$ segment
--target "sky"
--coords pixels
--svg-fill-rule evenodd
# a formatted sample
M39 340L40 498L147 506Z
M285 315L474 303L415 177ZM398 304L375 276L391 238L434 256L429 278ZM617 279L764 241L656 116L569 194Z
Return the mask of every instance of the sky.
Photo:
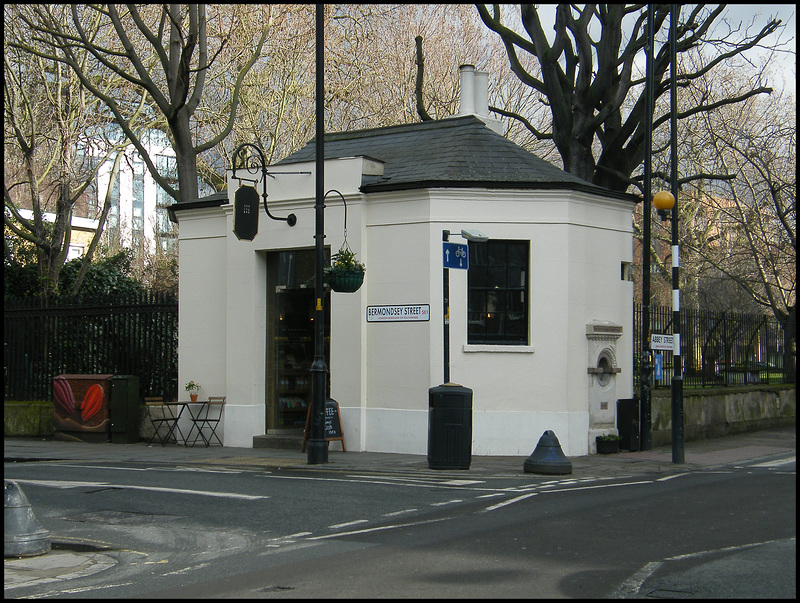
M756 25L763 26L771 16L780 19L786 26L780 35L780 42L787 42L786 49L792 51L791 56L787 53L781 53L779 62L782 67L781 71L783 75L783 84L790 86L796 91L796 16L797 4L732 4L727 7L728 21L732 23L742 21L743 25L747 23L755 16L757 17ZM765 39L765 43L770 44L779 38L774 34ZM755 50L755 52L765 52L762 50Z

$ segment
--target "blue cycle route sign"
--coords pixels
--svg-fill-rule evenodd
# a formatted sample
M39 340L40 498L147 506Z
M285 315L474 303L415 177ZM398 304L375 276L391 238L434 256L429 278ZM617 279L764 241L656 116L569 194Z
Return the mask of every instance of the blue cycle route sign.
M443 242L443 268L449 268L462 269L467 270L469 267L468 245L447 242Z

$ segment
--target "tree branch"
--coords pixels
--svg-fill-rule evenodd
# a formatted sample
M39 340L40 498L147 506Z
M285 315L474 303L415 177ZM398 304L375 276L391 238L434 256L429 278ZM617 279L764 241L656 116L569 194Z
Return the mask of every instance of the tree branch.
M203 144L196 146L195 150L197 154L215 146L227 137L231 130L234 122L242 85L246 75L261 55L261 52L270 28L265 27L262 32L255 50L247 63L237 76L231 102L231 110L226 125L219 134L212 139Z
M512 71L522 82L545 95L546 93L543 82L529 74L522 66L517 56L515 46L518 46L524 50L534 55L537 55L535 45L520 36L500 23L500 12L499 5L494 5L494 18L490 16L484 5L476 5L481 18L488 27L500 35L508 56Z
M416 72L415 90L416 110L422 121L433 120L424 107L422 90L423 84L423 79L424 61L422 49L422 45L423 39L421 35L415 36L416 62L417 67Z
M504 116L518 120L536 137L541 140L549 139L553 139L553 133L545 133L538 130L525 118L518 114L493 106L489 106L489 110L500 114Z
M708 112L725 105L734 104L756 95L764 93L771 94L773 88L760 87L735 97L723 99L711 104L697 106L677 114L677 119L681 120L701 112ZM655 129L671 117L668 113L653 121L653 128Z

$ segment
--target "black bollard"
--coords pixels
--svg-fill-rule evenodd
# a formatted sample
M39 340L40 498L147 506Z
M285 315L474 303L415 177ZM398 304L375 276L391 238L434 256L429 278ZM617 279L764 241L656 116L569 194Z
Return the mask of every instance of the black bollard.
M527 473L535 473L553 475L568 475L572 473L572 464L566 457L562 451L558 440L553 431L547 429L541 437L534 452L528 457L524 463L524 471Z

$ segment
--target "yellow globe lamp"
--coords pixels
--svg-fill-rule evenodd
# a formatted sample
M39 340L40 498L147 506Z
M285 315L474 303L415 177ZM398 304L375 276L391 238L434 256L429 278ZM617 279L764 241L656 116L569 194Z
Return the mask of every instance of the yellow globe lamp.
M668 191L660 191L653 196L653 205L658 211L661 220L666 220L668 216L667 212L671 210L675 203L674 196Z

